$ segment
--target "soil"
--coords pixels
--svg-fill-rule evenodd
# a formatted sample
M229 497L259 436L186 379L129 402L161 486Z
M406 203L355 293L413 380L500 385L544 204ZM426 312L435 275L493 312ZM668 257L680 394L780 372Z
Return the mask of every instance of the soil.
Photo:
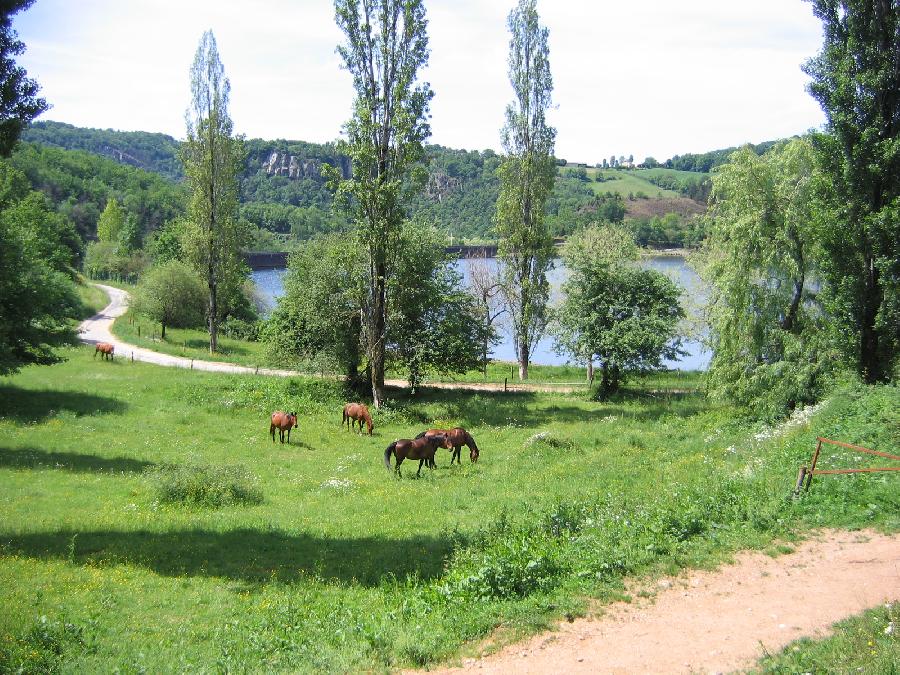
M756 552L740 553L732 563L715 571L693 571L654 582L649 588L636 585L629 589L635 599L631 603L620 602L602 608L602 616L560 624L554 632L538 635L522 643L509 645L486 657L465 659L460 667L435 671L442 673L715 673L749 669L766 653L775 653L799 637L820 638L830 633L833 623L885 602L900 600L900 535L887 536L868 531L850 532L829 530L815 533L791 553L775 557ZM481 652L492 650L491 641L480 645Z

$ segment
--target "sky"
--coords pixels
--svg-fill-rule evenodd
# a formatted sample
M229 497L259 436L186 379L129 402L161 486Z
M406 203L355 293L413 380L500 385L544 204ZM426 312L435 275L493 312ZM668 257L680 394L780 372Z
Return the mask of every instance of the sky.
M808 2L800 0L554 0L538 0L541 21L548 29L554 105L547 118L557 130L556 155L571 162L598 163L612 155L662 159L689 152L700 152L796 135L824 124L824 114L807 92L801 64L820 50L823 31ZM236 131L250 138L334 141L351 113L353 85L334 48L342 41L330 0L78 0L41 0L14 17L13 26L28 49L17 60L38 83L52 108L40 118L86 127L161 132L183 139L190 92L189 69L203 31L212 29L231 88L231 113ZM513 97L506 70L510 36L505 22L514 0L426 0L431 58L421 76L436 92L431 107L432 143L471 150L499 149L504 110Z

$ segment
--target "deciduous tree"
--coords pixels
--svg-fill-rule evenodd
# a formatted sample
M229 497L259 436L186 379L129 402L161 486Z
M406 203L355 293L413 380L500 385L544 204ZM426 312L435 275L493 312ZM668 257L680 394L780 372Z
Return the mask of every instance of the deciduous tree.
M206 292L203 281L192 268L180 261L173 260L152 268L143 276L135 294L134 309L152 320L161 324L161 338L165 340L167 327L194 327L202 324L205 316Z
M831 206L827 225L822 229L821 244L824 250L821 268L824 300L839 335L848 336L843 350L867 382L884 380L896 375L900 356L900 11L897 0L811 0L815 15L823 21L824 41L821 53L807 62L804 69L811 78L810 92L821 105L827 117L826 133L815 137L816 146L829 180L826 194Z
M560 348L578 359L598 360L601 368L600 396L604 397L616 391L624 375L629 372L660 368L664 358L673 358L681 354L678 336L679 321L685 316L680 304L680 290L674 282L660 272L636 267L637 248L629 232L619 227L607 225L590 227L569 238L562 253L571 275L563 285L565 299L557 312L556 331Z
M33 4L34 0L5 0L0 7L0 156L9 157L23 129L36 117L49 108L45 99L38 97L39 85L35 80L28 78L26 70L15 63L14 57L24 53L25 47L12 27L12 16L18 12L25 10Z
M208 290L208 307L207 314L211 352L217 351L217 335L220 316L219 296L229 290L239 289L247 271L239 253L249 239L249 229L238 219L238 177L244 157L242 138L233 136L233 124L228 111L230 84L220 59L215 39L210 30L202 36L191 70L191 106L187 114L187 138L180 151L191 196L188 208L188 218L182 242L185 256L205 278Z
M546 113L551 103L552 81L549 64L548 30L540 25L535 0L520 0L507 19L510 32L509 75L515 97L506 110L506 123L502 131L502 140L506 156L499 170L501 185L496 207L495 228L500 241L498 254L502 263L504 297L508 308L521 379L527 379L530 356L547 324L546 309L549 298L549 285L545 274L553 265L553 239L544 221L546 201L552 189L556 170L553 154L555 131L546 121Z
M779 417L799 403L814 401L821 389L822 379L829 366L826 347L820 339L820 313L811 287L817 274L816 253L819 212L815 190L818 173L810 140L801 138L778 146L761 156L748 147L739 150L714 174L710 205L709 235L695 260L698 269L711 288L707 311L713 357L708 376L711 392L754 409L760 416Z
M371 374L371 383L374 406L379 407L384 398L384 377L388 306L388 289L405 211L403 201L404 178L413 163L421 157L423 141L431 134L427 116L432 93L428 84L418 81L419 70L426 65L429 55L425 9L422 0L335 0L336 22L347 39L337 49L352 77L356 96L352 118L344 126L347 139L338 148L352 159L352 176L345 180L337 168L330 170L331 184L336 190L336 200L351 216L355 225L355 236L367 256L367 292L363 312L363 336Z

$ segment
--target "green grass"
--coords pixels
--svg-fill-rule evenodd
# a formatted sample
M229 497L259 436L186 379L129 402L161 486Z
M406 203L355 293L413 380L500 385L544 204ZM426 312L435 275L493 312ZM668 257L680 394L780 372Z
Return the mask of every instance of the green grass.
M650 198L665 197L669 198L680 196L676 191L663 189L643 178L635 171L590 168L586 170L590 180L588 184L596 195L601 195L610 192L618 194L627 199L630 192L635 197L639 191ZM607 179L600 183L595 181L598 173Z
M166 340L161 339L161 325L133 312L129 312L115 321L112 330L113 334L124 342L163 353L198 360L205 360L227 362L251 367L268 365L265 348L262 343L229 338L220 334L218 338L218 352L209 353L209 332L202 329L179 329L166 327Z
M834 635L821 640L801 639L789 645L778 654L769 655L761 661L754 672L770 674L786 675L794 673L876 673L886 675L900 673L900 601L895 601L836 624Z
M586 598L620 597L623 576L670 572L684 565L714 565L737 548L757 547L811 525L900 529L900 495L894 475L847 476L819 482L799 500L789 499L798 464L808 460L816 433L877 448L896 446L900 397L896 388L847 388L821 412L814 426L766 441L752 441L753 425L696 393L629 394L603 405L578 395L423 390L412 399L399 390L375 418L375 437L350 434L339 423L345 395L338 382L212 374L121 361L99 363L84 347L65 351L66 363L27 369L0 382L0 670L88 672L218 670L263 671L375 671L430 664L472 651L499 628L505 640L541 629L559 617L583 612ZM470 429L481 449L479 463L449 467L449 452L439 451L436 469L415 480L416 463L403 463L403 479L395 480L382 464L385 445L434 425L457 425ZM257 491L252 499L161 498L160 485L188 483L181 495L199 494L198 479ZM270 441L268 415L276 408L298 410L300 424L288 446Z
M79 315L79 319L87 319L100 312L109 303L109 299L106 293L101 289L79 277L76 284L76 289L82 304L83 310Z

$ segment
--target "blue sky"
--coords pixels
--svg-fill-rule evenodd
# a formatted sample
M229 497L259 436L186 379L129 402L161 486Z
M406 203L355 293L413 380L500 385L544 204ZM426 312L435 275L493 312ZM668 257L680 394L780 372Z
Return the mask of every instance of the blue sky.
M805 90L807 80L799 66L821 48L821 28L808 3L800 0L632 0L539 0L538 11L549 30L555 106L548 117L557 130L556 156L594 164L611 155L667 157L793 135L824 124L823 114ZM336 139L350 112L352 93L349 75L341 69L335 46L341 39L329 0L264 0L253 3L219 0L38 0L32 8L16 16L13 25L28 48L19 61L42 86L42 93L54 107L42 117L88 127L165 132L179 138L184 136L184 114L189 98L188 70L203 30L213 29L232 88L231 111L236 130L250 137L295 139L322 142ZM463 149L498 149L504 109L512 95L506 72L508 37L505 21L513 0L427 0L431 59L423 76L434 88L431 142Z

